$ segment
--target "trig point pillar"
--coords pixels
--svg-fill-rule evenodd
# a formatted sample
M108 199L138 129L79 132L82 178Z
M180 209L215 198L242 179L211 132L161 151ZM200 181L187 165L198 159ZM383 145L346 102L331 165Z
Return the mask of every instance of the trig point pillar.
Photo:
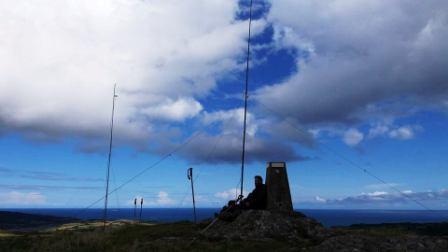
M267 197L267 210L273 211L288 212L293 212L293 208L286 167L286 162L268 162L267 167L266 175Z

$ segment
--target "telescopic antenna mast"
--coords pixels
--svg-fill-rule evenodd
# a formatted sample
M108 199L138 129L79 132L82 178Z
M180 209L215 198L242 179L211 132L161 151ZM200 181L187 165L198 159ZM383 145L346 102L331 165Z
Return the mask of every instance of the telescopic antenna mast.
M195 200L194 188L193 173L193 168L189 168L187 171L187 177L189 181L190 179L192 193L193 211L194 217L194 221L196 225L197 223L196 209Z
M111 158L113 139L113 135L114 119L115 101L116 97L118 97L116 94L116 85L115 83L113 92L112 109L111 121L110 130L109 149L107 166L106 181L106 187L105 200L103 218L103 222L104 228L106 227L107 215L108 202L109 188L110 169L111 163Z
M247 112L248 100L248 93L249 71L250 54L251 32L252 12L252 8L253 0L250 0L249 19L248 35L247 46L246 72L245 83L244 104L244 116L243 133L242 148L241 163L241 167L240 196L243 196L244 178L245 159L246 137Z

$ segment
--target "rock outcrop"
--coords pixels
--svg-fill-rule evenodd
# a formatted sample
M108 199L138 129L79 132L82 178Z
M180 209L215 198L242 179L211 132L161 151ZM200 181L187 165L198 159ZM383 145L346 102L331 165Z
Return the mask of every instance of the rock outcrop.
M272 212L264 210L247 210L242 213L232 222L228 222L219 220L204 233L203 235L209 238L221 239L262 240L267 240L271 239L280 240L286 240L296 242L317 242L322 240L328 236L328 231L319 223L313 219L307 217L299 212L295 212L288 214L277 212Z

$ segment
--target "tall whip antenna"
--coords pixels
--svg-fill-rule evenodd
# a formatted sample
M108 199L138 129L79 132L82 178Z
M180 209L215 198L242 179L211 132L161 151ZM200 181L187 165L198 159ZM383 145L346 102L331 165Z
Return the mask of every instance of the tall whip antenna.
M250 53L251 33L252 11L253 0L250 0L249 19L248 35L247 48L246 70L245 86L244 101L244 116L243 137L241 163L241 182L240 195L243 196L244 177L245 159L246 136L246 135L247 113L248 97L248 93L249 71Z
M108 160L107 166L106 183L106 188L105 201L103 219L103 225L104 229L106 227L107 215L108 200L109 190L110 167L111 163L111 156L112 150L113 136L114 118L115 102L115 98L119 96L116 95L116 83L114 86L113 94L112 109L112 113L111 120L109 149Z
M195 203L194 185L193 176L193 168L189 168L187 171L187 177L189 181L190 179L191 185L192 195L193 209L194 219L194 223L197 224L196 206Z

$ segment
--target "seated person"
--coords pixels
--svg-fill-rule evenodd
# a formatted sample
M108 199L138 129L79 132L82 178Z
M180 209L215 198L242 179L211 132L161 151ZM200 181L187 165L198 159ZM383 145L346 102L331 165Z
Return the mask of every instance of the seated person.
M237 200L230 200L227 205L223 207L219 214L215 214L215 216L222 220L229 221L233 221L241 212L241 210L246 210L250 209L261 210L266 209L267 195L267 189L265 184L263 184L263 180L261 176L258 175L254 177L255 183L255 189L243 200L241 195Z
M237 201L235 200L230 200L227 205L223 207L219 214L219 215L215 213L215 217L217 217L222 220L230 222L236 219L236 217L241 213L241 209L238 204L237 206Z
M263 184L263 180L261 176L258 175L254 177L255 183L255 189L243 200L242 201L240 205L241 205L243 209L251 209L262 210L266 209L267 197L267 188L265 184Z

